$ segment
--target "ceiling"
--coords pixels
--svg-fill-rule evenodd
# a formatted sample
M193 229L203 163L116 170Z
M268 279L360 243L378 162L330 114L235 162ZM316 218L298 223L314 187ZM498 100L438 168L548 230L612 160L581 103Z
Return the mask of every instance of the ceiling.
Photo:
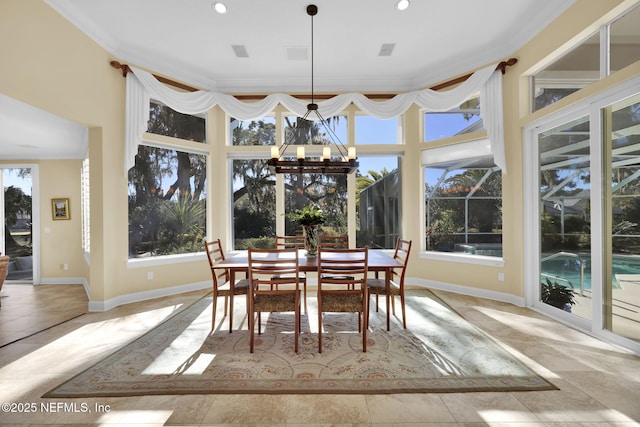
M313 18L314 32L313 72L315 92L394 93L420 89L508 58L572 4L574 0L413 0L406 11L395 9L396 0L308 0L137 0L44 0L53 8L113 55L113 59L204 89L234 94L251 93L309 93L311 89L311 19L305 7L312 3L318 6L318 14ZM0 95L0 159L41 158L82 158L86 151L86 129ZM223 1L229 10L223 15L214 12L212 5L215 1ZM246 56L237 56L237 52L246 52Z
M310 92L311 20L305 7L312 3L319 7L314 20L314 83L316 91L333 92L400 92L418 89L508 58L575 1L568 0L413 0L406 11L395 9L396 0L269 0L44 0L50 5L112 54L119 61L138 66L200 88L228 93ZM224 2L228 9L226 14L217 14L212 7L213 2ZM390 56L380 56L381 47L395 44ZM234 45L246 51L247 57L236 57Z
M75 159L81 159L85 158L88 145L88 129L84 127L27 104L4 95L0 93L0 160Z

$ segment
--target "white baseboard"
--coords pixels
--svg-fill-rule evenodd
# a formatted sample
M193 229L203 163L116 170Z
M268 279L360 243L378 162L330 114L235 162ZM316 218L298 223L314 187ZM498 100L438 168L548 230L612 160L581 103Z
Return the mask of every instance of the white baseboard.
M100 312L107 311L116 307L127 304L149 300L178 294L211 288L211 280L165 288L144 291L122 295L103 301L89 301L88 311L92 312Z
M104 301L90 301L87 309L91 312L101 312L109 310L122 305L189 292L210 288L212 282L208 281L204 281L194 283L121 295ZM415 286L439 290L482 298L509 303L521 307L525 307L525 301L524 297L520 297L510 294L436 281L413 277L406 277L406 287ZM39 284L82 284L88 296L90 296L89 288L88 284L84 278L42 278ZM308 284L308 289L314 289L315 282L312 278Z
M80 277L66 277L62 278L41 278L39 283L35 285L54 285L61 284L59 285L70 284L79 284L84 285L86 282L84 278Z
M410 278L405 278L405 286L416 286L445 291L459 294L471 296L508 303L521 307L525 307L525 301L524 297L520 297L510 294L492 291L447 283L412 277Z
M473 296L486 299L509 303L517 306L524 307L525 303L524 297L520 297L510 294L486 290L464 286L430 280L414 277L405 277L405 286L409 288L413 287L435 289L465 295ZM313 278L307 277L307 291L313 291L317 289L317 279Z

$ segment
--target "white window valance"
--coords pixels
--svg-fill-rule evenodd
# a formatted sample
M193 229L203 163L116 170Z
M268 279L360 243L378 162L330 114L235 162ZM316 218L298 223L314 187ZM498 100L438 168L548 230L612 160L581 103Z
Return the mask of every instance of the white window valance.
M241 101L231 95L206 91L182 92L172 89L159 81L150 73L134 67L129 67L134 71L127 74L126 103L125 172L135 165L135 158L149 119L149 103L151 98L158 100L176 111L186 114L197 114L202 113L217 105L232 117L245 121L261 118L273 111L279 103L294 114L301 117L306 113L308 102L285 94L271 94L258 101ZM447 91L436 91L429 89L420 90L399 94L388 100L374 101L359 93L342 94L316 103L322 116L331 117L340 113L352 103L368 115L381 119L388 119L400 116L414 104L428 111L447 111L453 109L480 92L481 114L492 148L495 162L505 173L504 155L502 97L502 74L493 64L476 72L464 82L455 88Z

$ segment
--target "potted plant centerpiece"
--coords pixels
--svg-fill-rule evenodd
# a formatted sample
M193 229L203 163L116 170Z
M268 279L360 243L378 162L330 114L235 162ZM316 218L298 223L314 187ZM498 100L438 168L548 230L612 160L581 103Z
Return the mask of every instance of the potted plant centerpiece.
M302 226L305 239L305 247L308 257L313 257L317 256L318 238L318 226L325 222L325 217L323 212L316 204L312 204L294 211L289 214L289 218Z

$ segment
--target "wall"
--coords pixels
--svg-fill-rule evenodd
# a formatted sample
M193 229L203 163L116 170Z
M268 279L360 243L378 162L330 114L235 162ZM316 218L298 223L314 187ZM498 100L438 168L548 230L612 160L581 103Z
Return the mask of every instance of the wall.
M44 283L49 279L68 277L80 277L87 279L82 247L81 204L80 183L82 160L51 160L39 162L40 182L40 220L41 276ZM51 198L70 198L70 220L53 220ZM62 264L68 264L68 271L62 268Z

